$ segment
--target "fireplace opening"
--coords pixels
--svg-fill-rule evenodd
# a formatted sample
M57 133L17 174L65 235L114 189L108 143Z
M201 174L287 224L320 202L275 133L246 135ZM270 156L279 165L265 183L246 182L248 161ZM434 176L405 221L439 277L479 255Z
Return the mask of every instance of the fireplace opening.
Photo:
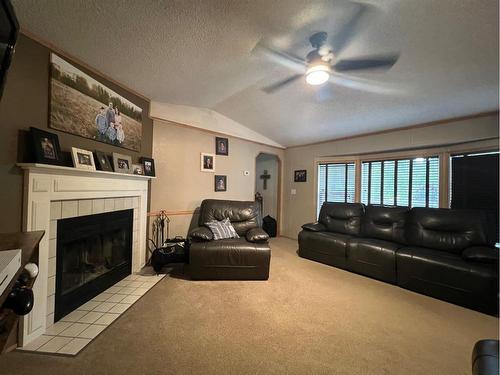
M133 216L133 209L58 220L57 225L56 287L54 320L57 321L86 302L93 298L131 273Z

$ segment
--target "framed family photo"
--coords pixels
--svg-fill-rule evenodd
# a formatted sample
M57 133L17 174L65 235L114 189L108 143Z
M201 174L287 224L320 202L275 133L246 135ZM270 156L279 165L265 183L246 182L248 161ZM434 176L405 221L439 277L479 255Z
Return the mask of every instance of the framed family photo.
M205 153L201 153L201 171L206 172L215 172L215 155L213 154Z
M145 157L141 157L140 159L140 163L142 163L143 167L144 175L154 177L155 175L155 167L154 160L151 158Z
M216 155L221 155L228 156L228 138L226 138L216 137Z
M72 147L72 158L74 167L80 169L92 170L96 170L94 162L94 159L92 151Z
M132 169L132 160L131 156L117 153L113 153L113 160L114 172L131 174Z
M132 164L132 173L136 175L144 175L144 168L143 164Z
M34 149L35 161L38 163L60 165L62 164L61 152L58 138L57 134L54 134L37 128L31 127L30 130L31 141Z
M113 168L108 156L103 152L99 151L95 151L95 157L96 165L97 169L104 171L108 171L112 172Z
M227 176L223 175L215 175L215 192L222 192L227 191Z
M294 173L294 182L306 182L307 180L307 170L295 170Z
M51 52L50 59L51 63L50 90L49 127L55 129L72 134L140 152L142 136L142 109L122 96L118 94L57 55Z

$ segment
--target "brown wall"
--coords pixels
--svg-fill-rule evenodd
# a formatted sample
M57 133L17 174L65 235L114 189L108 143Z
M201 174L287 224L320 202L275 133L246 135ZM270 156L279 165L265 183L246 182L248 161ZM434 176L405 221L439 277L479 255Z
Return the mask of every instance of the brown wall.
M132 155L135 161L140 156L152 156L152 121L149 117L149 102L102 78L73 62L73 64L108 87L143 109L143 127L141 152L139 153L54 130L48 128L49 84L49 69L50 49L30 39L24 35L20 35L0 106L0 199L2 210L0 217L0 232L19 231L21 227L22 203L22 172L14 165L18 161L18 135L20 130L28 130L31 125L58 134L62 151L70 151L72 146L93 151L97 149L108 153L117 152Z
M293 238L297 237L302 224L316 220L316 205L315 198L316 182L316 161L331 157L340 157L352 155L374 154L383 152L411 150L429 148L439 146L444 150L448 149L450 145L491 139L488 148L498 148L498 114L491 115L422 127L416 127L402 130L364 136L306 146L288 148L285 152L285 178L283 186L284 210L283 235ZM307 169L307 182L297 183L293 182L293 171L300 169ZM296 194L291 194L292 189L296 190ZM473 147L470 144L463 147Z
M216 173L200 172L200 153L215 153L215 135L216 134L166 121L154 120L153 156L155 163L157 178L151 182L151 211L164 210L171 212L170 235L186 235L193 217L193 213L199 206L202 200L207 198L241 200L254 200L255 184L256 157L262 152L277 155L282 161L284 156L284 150L232 137L229 137L229 156L216 156L215 167ZM214 192L214 176L216 175L227 175L227 192ZM251 173L247 176L243 175L245 170Z

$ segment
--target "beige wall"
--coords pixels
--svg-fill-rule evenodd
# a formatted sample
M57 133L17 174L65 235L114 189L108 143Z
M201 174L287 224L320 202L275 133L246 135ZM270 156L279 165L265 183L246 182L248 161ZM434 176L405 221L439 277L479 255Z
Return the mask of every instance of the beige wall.
M263 216L268 215L278 220L277 214L278 204L278 171L279 169L278 160L275 155L261 154L257 158L256 171L254 179L255 179L255 190L261 194L263 199ZM266 189L263 189L264 180L259 177L266 171L271 176L267 181Z
M438 146L443 146L443 150L449 145L482 140L493 139L485 144L498 148L498 114L497 114L429 126L412 128L398 131L370 135L307 146L288 148L285 152L285 165L283 191L283 213L282 234L289 237L296 238L302 224L316 220L315 187L315 161L329 157L355 155L427 148ZM298 169L307 169L307 183L293 183L293 171ZM296 189L296 195L291 194L292 189Z
M193 216L193 211L198 208L202 200L207 198L243 200L254 200L256 157L261 152L276 154L283 160L284 150L236 138L229 137L229 156L216 156L215 168L217 173L200 172L200 152L215 153L215 140L216 134L166 121L155 119L153 127L153 156L155 163L157 178L152 181L151 192L151 211L157 211L163 209L170 212L170 236L180 235L186 236ZM227 192L214 192L214 174L227 175ZM245 170L251 173L247 176L243 175Z

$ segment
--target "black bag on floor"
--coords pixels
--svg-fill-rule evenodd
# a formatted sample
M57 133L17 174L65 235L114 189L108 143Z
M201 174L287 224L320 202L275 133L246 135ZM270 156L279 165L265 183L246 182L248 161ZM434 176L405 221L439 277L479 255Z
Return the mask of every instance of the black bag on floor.
M183 263L187 262L188 256L188 249L189 245L184 238L177 238L173 239L169 239L165 242L163 247L155 249L152 254L151 259L151 264L156 273L160 272L163 266L170 263Z
M263 218L263 225L262 229L271 237L276 237L277 233L277 221L273 218L271 216L267 215L267 216Z

